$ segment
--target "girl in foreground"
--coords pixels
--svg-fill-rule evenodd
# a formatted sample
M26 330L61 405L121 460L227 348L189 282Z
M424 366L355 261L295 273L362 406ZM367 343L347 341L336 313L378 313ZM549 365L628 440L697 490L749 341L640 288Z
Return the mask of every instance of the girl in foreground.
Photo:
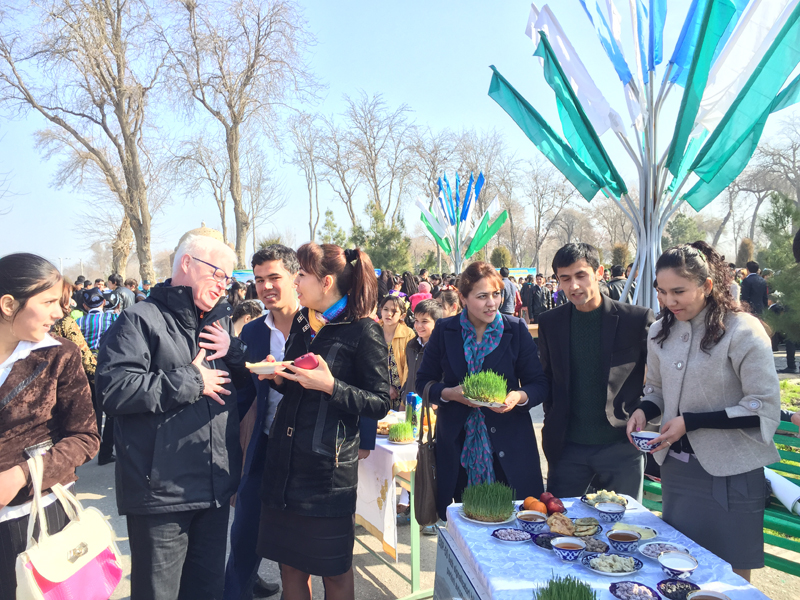
M55 322L65 316L60 304L63 290L62 278L57 269L43 258L30 254L13 254L0 258L0 600L13 600L16 596L15 564L17 555L25 550L27 543L27 526L31 508L32 488L27 459L39 453L43 458L43 503L48 532L54 534L62 530L68 522L64 509L49 490L56 482L68 487L76 480L75 469L91 459L99 449L99 440L87 377L82 366L80 349L67 339L51 337L48 332Z
M686 536L730 563L734 571L749 581L751 569L763 567L763 519L766 495L763 467L781 459L772 441L780 418L780 393L770 340L759 320L741 309L730 292L731 272L721 256L704 241L670 248L657 260L655 285L662 308L661 318L652 325L649 332L647 380L642 405L632 414L627 427L628 434L642 430L648 422L661 417L661 435L653 440L655 460L661 464L663 519Z

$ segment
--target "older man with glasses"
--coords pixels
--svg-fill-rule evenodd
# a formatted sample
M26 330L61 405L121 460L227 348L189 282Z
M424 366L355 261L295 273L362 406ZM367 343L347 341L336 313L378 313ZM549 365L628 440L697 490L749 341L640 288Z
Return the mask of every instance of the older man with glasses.
M148 298L124 311L101 341L96 379L104 410L115 417L116 475L116 494L119 513L126 516L131 550L131 600L217 599L222 597L230 499L237 487L242 469L235 387L248 381L243 344L232 335L231 308L224 297L237 256L228 246L213 238L191 234L181 243L175 255L172 278L152 289Z

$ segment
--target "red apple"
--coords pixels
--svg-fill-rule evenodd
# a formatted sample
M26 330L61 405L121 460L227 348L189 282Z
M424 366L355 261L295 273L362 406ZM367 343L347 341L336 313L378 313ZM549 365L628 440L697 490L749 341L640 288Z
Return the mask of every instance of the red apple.
M293 365L300 368L309 370L317 368L319 365L319 361L313 353L308 353L297 358L293 361Z
M549 514L555 513L559 513L564 512L564 506L559 500L555 498L551 498L546 504L547 509Z
M555 498L553 494L549 492L543 492L540 497L540 501L545 503L546 504L550 499Z

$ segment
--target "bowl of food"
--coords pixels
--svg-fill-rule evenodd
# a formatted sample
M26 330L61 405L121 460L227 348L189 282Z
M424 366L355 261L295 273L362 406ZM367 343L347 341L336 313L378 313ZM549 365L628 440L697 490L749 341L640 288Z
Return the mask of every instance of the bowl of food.
M617 522L621 521L625 514L626 506L613 502L603 502L595 505L594 508L598 510L599 514L600 520L607 522Z
M631 437L637 447L643 452L649 452L661 444L654 446L651 444L652 440L660 436L660 432L639 431L641 432L631 432Z
M663 596L669 600L686 600L689 593L699 590L699 586L693 583L676 579L668 579L662 581L657 584L657 589Z
M533 536L529 533L520 529L512 528L503 528L501 529L497 529L492 532L491 536L500 541L505 543L518 544L530 541Z
M555 538L562 537L560 534L549 532L542 532L544 533L534 534L533 539L534 543L539 547L548 550L552 550L552 542Z
M613 548L619 552L630 553L635 551L641 538L641 534L632 530L612 530L605 535Z
M687 600L731 600L728 596L719 592L699 589L695 591L689 592L687 596Z
M557 537L551 541L552 549L562 561L569 562L577 560L585 549L585 544L583 540L575 537Z
M675 551L670 551L659 554L657 559L664 573L670 578L683 579L689 578L694 570L698 567L698 562L691 554Z
M647 542L649 543L644 543L639 546L639 553L648 558L657 561L659 555L665 552L675 551L689 553L688 549L682 546L673 543L657 542Z
M516 515L517 523L521 529L531 534L536 534L542 532L547 524L547 515L537 511L531 510L521 510Z
M621 600L643 600L647 599L660 600L659 594L653 589L643 584L632 581L613 582L609 587L609 591L617 598Z
M642 541L655 539L658 535L658 531L653 528L645 526L639 526L632 524L622 522L613 524L612 530L616 531L621 530L630 530L639 533Z
M643 566L643 562L638 559L620 554L614 553L595 554L585 553L580 559L580 563L588 569L598 574L605 576L614 577L628 575L632 574L641 570Z

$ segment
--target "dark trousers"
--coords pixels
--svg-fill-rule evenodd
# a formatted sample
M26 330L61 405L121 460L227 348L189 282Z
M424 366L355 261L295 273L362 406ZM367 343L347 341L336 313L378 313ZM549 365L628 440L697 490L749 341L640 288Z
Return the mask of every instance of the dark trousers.
M785 343L787 364L787 368L792 369L792 370L796 369L796 362L795 358L796 354L796 342L788 339L786 339Z
M227 501L222 507L146 515L127 515L127 523L131 552L131 600L217 600L222 599L229 511L230 507Z
M251 600L253 596L253 589L261 559L256 550L257 546L262 502L259 493L265 461L268 436L261 432L254 432L251 442L254 446L251 461L241 479L237 492L233 521L230 532L230 552L225 571L224 600Z
M114 447L114 422L111 416L106 415L105 424L105 428L103 428L103 410L97 394L94 382L90 380L90 389L95 410L97 423L98 434L101 435L101 443L97 458L102 459L110 457L113 453Z
M27 531L29 515L5 521L0 523L0 600L16 600L16 580L15 569L17 556L27 548ZM69 521L60 502L56 502L45 507L45 515L48 525L48 532L52 535L62 530ZM38 536L39 530L39 524L37 523L34 530L34 537Z
M643 491L644 455L632 444L626 441L612 444L594 445L584 445L567 442L559 460L549 466L547 485L547 490L558 497L579 497L585 494L590 484L594 483L597 489L605 489L629 495L641 502Z

